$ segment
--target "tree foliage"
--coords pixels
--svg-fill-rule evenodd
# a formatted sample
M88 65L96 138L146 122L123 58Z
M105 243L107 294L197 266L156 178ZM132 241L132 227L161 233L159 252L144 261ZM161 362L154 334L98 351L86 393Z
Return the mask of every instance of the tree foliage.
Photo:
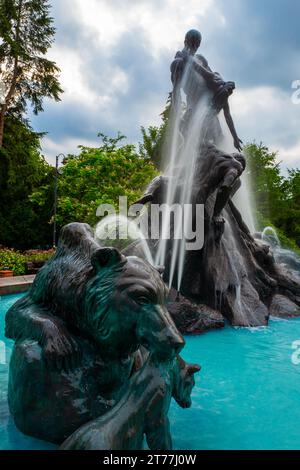
M53 193L50 189L54 180L54 168L47 163L40 153L40 134L35 133L27 124L10 115L6 120L6 129L3 146L0 150L0 189L1 193L0 206L0 244L21 249L49 245L51 241L51 227L49 223L53 209ZM37 204L31 194L42 191L44 187L49 188L43 205Z
M253 143L246 146L245 150L247 157L247 162L250 173L256 209L256 217L261 229L267 225L271 225L278 229L279 235L285 244L289 244L288 237L290 240L290 246L296 245L300 247L300 169L289 169L286 177L281 173L280 162L278 164L276 152L270 152L266 146Z
M117 210L119 202L119 196L127 196L129 205L136 201L140 196L143 190L156 174L155 166L148 160L142 157L137 153L134 145L120 145L125 136L119 134L115 139L99 134L103 142L96 148L81 146L79 155L67 155L60 170L58 190L58 203L57 222L60 227L67 223L75 221L85 222L94 226L100 219L95 215L99 204L112 204ZM48 193L48 188L44 187L42 192L39 190L31 196L37 204L43 205Z
M139 152L142 157L146 159L150 159L154 164L157 169L161 170L163 166L163 152L166 151L165 143L168 141L167 136L169 129L168 125L171 109L171 93L168 97L164 111L161 113L162 121L160 126L150 126L146 130L142 125L141 129L142 137L142 141L139 145Z
M49 13L50 6L48 0L0 0L0 79L2 91L2 101L0 105L0 147L3 141L4 119L8 112L20 118L26 111L28 101L36 114L43 110L43 101L45 97L52 98L58 101L62 90L59 84L58 77L59 69L55 63L46 58L46 54L54 39L55 28L53 26L53 21Z
M55 169L47 163L40 153L40 134L34 133L27 124L10 116L6 122L6 132L3 146L0 150L0 188L1 192L0 213L0 245L23 249L49 246L52 242ZM58 202L57 223L59 228L70 222L79 221L95 225L99 218L95 215L99 204L111 204L118 208L119 196L127 196L129 205L139 198L143 190L156 174L155 166L148 160L142 157L137 153L134 145L120 145L125 136L119 135L113 139L99 133L102 143L96 148L81 146L79 155L69 155L65 158L58 177Z

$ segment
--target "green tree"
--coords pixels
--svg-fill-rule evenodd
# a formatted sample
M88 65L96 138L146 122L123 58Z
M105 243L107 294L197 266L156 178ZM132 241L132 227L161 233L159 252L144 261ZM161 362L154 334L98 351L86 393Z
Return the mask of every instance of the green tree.
M49 224L53 210L53 186L55 169L47 163L40 153L40 134L35 133L27 124L13 116L8 116L6 120L6 130L3 145L0 149L0 189L1 193L0 206L0 244L20 249L34 248L40 246L51 245L51 228ZM41 192L43 196L43 204L36 203L37 192ZM34 192L35 197L31 197Z
M55 63L46 58L46 54L54 39L55 28L53 26L53 21L49 13L50 8L48 0L0 0L0 82L2 93L0 105L0 148L3 144L4 124L5 118L8 113L21 117L26 111L27 104L29 101L35 114L43 110L43 98L48 97L59 101L59 96L62 91L58 79L59 69Z
M290 246L291 248L300 247L300 169L294 169L288 170L288 174L286 178L281 174L280 161L278 164L276 152L271 152L266 146L253 143L245 146L244 150L247 157L247 164L250 174L251 183L256 209L256 219L261 229L268 225L272 225L278 232L279 237L284 244Z
M142 125L141 129L142 137L142 143L139 143L139 152L141 156L146 159L150 159L159 170L160 166L162 157L163 141L164 133L165 129L163 125L159 126L150 126L146 130Z
M299 248L300 246L300 169L288 169L288 176L286 180L284 189L286 196L287 203L286 206L286 211L283 217L282 224L282 229L294 239Z
M99 134L102 139L101 145L96 148L81 146L79 155L68 155L62 165L59 178L57 223L59 227L69 222L78 221L95 225L100 219L95 215L99 204L111 204L118 208L119 196L127 196L129 205L136 201L140 196L143 190L157 173L153 164L147 159L143 158L137 153L134 145L120 145L125 136L118 134L117 138L112 138ZM49 191L49 187L43 187L42 191L38 190L32 196L36 203L43 206Z
M280 171L280 166L276 160L277 155L276 152L270 152L268 148L262 144L258 145L254 143L245 146L244 151L247 157L247 164L252 183L252 190L255 200L257 211L264 216L272 220L276 219L278 212L285 204L285 196L282 191L283 185L285 180Z
M163 153L165 149L165 142L167 141L168 125L170 115L171 105L171 93L168 97L164 111L160 115L162 118L162 122L160 126L150 126L146 130L142 125L141 129L142 137L142 141L139 145L139 154L143 157L141 158L149 159L152 161L157 169L161 170L163 166Z

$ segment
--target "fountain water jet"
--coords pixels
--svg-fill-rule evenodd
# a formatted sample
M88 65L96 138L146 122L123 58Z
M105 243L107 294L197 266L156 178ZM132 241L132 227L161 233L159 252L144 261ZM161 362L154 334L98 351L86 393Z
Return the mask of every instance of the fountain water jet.
M182 115L182 105L180 96L172 101L171 113L168 125L168 142L165 143L163 155L163 161L166 168L165 172L171 181L175 179L174 184L168 184L165 204L169 207L173 206L174 197L178 182L176 168L178 164L178 150L180 147L180 141L181 137L180 130L180 126ZM165 265L167 248L167 235L170 229L170 219L163 215L162 222L162 228L160 240L157 249L155 260L158 265ZM186 81L186 72L181 80Z
M177 288L178 292L180 289L184 266L187 227L191 226L192 211L188 209L191 202L192 189L195 171L195 165L199 155L200 144L204 137L205 131L205 124L209 110L209 102L211 98L211 93L207 90L199 101L188 124L188 128L184 131L181 113L181 97L177 96L172 107L168 136L171 144L165 148L170 148L170 152L166 154L167 167L165 175L168 179L167 194L164 202L168 208L172 207L176 203L185 209L182 223L184 230L180 226L174 227L174 240L170 262L169 283L170 288L173 283L175 271L177 275ZM159 242L156 257L156 262L162 265L166 265L167 245L167 235L170 231L171 219L165 214L163 218L162 236ZM192 73L193 65L193 60L191 57L188 62L180 84L187 94L191 93L194 84L190 77ZM199 75L198 81L204 83L204 79ZM184 138L180 133L184 132Z
M124 249L133 241L139 241L143 252L144 258L154 267L154 261L145 236L134 220L131 220L124 216L120 215L110 215L102 219L97 225L95 229L95 238L98 243L103 246L110 246L112 245L119 249Z
M185 298L193 302L204 303L213 308L217 306L223 315L235 326L258 326L267 324L270 306L277 294L288 297L292 302L300 303L300 279L276 263L270 247L253 238L255 227L251 207L251 199L248 184L244 180L246 160L241 153L241 142L236 133L227 100L235 87L234 82L224 82L218 74L211 71L205 58L195 54L200 42L196 45L186 39L192 32L187 33L184 50L177 52L171 67L173 88L172 99L173 108L170 120L171 131L167 132L169 150L164 153L165 169L163 176L154 180L139 203L181 205L191 203L192 209L183 221L183 228L194 220L195 209L200 203L204 209L204 245L200 249L186 250L186 239L178 236L183 229L165 217L160 241L151 244L150 248L157 263L166 265L164 280ZM187 109L181 119L180 93L182 89L186 95ZM220 127L219 112L223 111L227 126ZM171 233L171 239L167 240L167 233Z
M241 186L237 192L233 195L232 199L234 203L240 212L245 222L249 229L252 234L256 231L255 225L254 212L254 202L251 193L250 189L251 187L249 175L246 167L246 171L244 171L240 178L241 182ZM225 122L224 116L220 115L220 124L222 129L223 137L219 144L219 148L225 152L232 153L236 151L232 142L232 137L227 126Z
M270 244L274 247L280 247L281 244L276 231L273 227L269 226L266 226L262 232L261 236L262 240L263 240Z

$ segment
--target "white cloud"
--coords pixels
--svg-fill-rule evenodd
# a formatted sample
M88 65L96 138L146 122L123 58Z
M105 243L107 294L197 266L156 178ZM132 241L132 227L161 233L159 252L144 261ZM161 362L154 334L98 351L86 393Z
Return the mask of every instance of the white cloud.
M300 168L300 139L295 146L289 147L279 147L273 150L278 150L278 160L283 162L286 167L291 168L296 168L296 167Z
M51 50L49 54L49 58L57 63L61 70L60 78L60 82L64 92L62 98L64 102L68 102L79 103L88 107L101 110L107 110L116 96L116 95L126 93L129 85L129 79L125 71L113 63L110 67L106 68L106 77L110 77L103 83L103 77L99 77L99 82L95 84L96 86L92 88L86 79L86 70L84 58L78 51L70 48L59 45L55 45Z
M84 81L84 63L77 51L70 48L59 45L54 45L49 54L48 53L50 59L55 61L60 68L61 69L60 80L61 85L64 90L64 94L62 98L64 101L68 101L77 102L75 101L85 102L91 106L97 97Z
M95 147L99 146L99 141L80 138L81 139L71 138L73 137L63 139L62 141L56 141L49 137L45 136L42 140L43 152L47 158L47 160L50 164L55 165L55 156L60 154L63 152L65 155L70 154L76 154L79 152L78 147L80 145L91 147Z
M285 92L275 87L256 87L245 89L237 89L230 102L233 116L239 134L244 142L251 141L262 142L274 151L278 151L278 159L283 162L283 166L296 165L300 166L300 155L299 142L295 142L295 137L299 132L300 105L296 105L292 103L290 90Z
M164 49L173 50L176 44L182 44L182 31L196 26L199 20L199 16L203 16L207 11L214 4L214 0L187 0L183 2L180 0L167 0L159 2L153 1L135 1L127 0L120 2L101 0L75 0L69 1L71 11L75 12L80 18L84 26L92 32L95 40L102 49L106 50L108 54L121 38L124 33L137 27L143 30L144 36L149 43L154 56L160 54ZM224 16L221 21L225 21Z
M48 162L55 165L55 156L62 152L66 153L75 154L79 152L78 146L81 145L95 147L99 146L100 139L86 139L80 135L76 136L67 136L58 140L50 134L42 138L42 150ZM142 102L136 106L134 119L136 119L137 130L142 126L147 127L151 125L160 125L161 121L160 114L164 106L164 101L160 95L152 96L152 99L147 102ZM116 124L116 118L110 110L110 114L103 113L105 114L98 116L99 121L101 121L101 117L107 120L114 120L115 128L115 134L119 131L126 134L131 130L125 126L128 120L130 125L129 117L125 109L123 116L119 116ZM133 141L131 139L130 143L138 144L137 140Z
M159 124L159 115L163 108L167 94L170 90L169 63L177 49L182 47L184 34L188 29L195 27L204 32L203 48L209 51L208 58L213 67L220 68L220 72L234 78L239 70L231 70L227 60L223 61L223 46L219 40L232 25L230 7L217 0L100 0L51 0L55 7L53 11L58 28L57 40L49 55L60 65L62 86L65 90L61 104L46 105L44 115L31 119L38 129L50 132L43 142L44 153L52 158L58 152L75 152L78 144L95 145L93 138L99 130L115 133L119 130L128 136L131 141L136 140L141 125ZM234 120L239 134L244 141L262 141L273 150L277 150L286 165L300 165L299 143L298 139L300 106L294 105L291 100L292 91L288 82L286 92L274 86L260 86L238 87L230 101ZM130 50L135 39L130 36L131 31L136 37L138 58ZM141 64L144 55L149 64ZM120 54L126 54L126 60L122 61ZM128 37L131 43L126 50ZM247 42L242 46L247 52ZM244 76L250 71L244 70Z
M142 33L137 40L145 42L145 46L155 59L166 51L175 51L183 42L183 31L197 25L199 15L203 16L212 5L215 0L187 0L184 4L177 0L167 0L161 3L145 1L126 1L119 2L103 0L64 0L64 8L74 20L74 28L79 21L80 27L80 33L85 32L81 37L81 44L75 48L73 44L68 46L57 42L49 52L49 59L56 61L61 70L61 83L64 90L63 100L76 102L107 111L119 94L126 94L129 86L129 76L125 70L112 63L111 58L112 53L117 44L122 40L122 35L136 28ZM86 58L91 44L98 49L99 54L94 61L103 61L103 76L98 77L98 82L91 86L86 79Z

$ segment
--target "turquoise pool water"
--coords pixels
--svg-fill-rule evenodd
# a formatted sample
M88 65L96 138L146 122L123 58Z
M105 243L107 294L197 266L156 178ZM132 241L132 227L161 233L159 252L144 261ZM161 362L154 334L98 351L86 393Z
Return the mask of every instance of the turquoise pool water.
M227 326L224 330L214 331L201 336L187 338L187 344L182 356L188 361L201 363L203 369L198 377L193 396L193 408L186 410L181 409L174 403L169 413L175 449L300 449L300 365L293 365L291 358L293 352L292 343L300 339L300 320L279 320L273 319L268 328L244 329L234 329ZM55 447L48 444L25 436L16 429L9 415L6 398L9 358L13 342L5 340L6 352L6 364L0 364L0 449L50 449ZM0 341L4 341L4 315L8 308L19 296L5 296L0 299ZM3 343L0 343L0 356L3 362Z

